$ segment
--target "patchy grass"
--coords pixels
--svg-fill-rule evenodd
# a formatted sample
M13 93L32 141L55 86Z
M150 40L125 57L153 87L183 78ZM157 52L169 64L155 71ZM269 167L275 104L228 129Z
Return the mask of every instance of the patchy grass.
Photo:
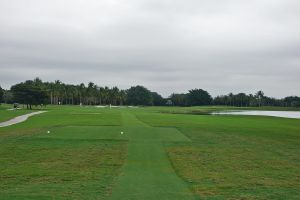
M120 115L116 112L101 111L101 115L88 115L96 111L86 109L63 107L63 109L52 107L50 111L39 116L34 116L27 121L16 125L0 129L0 199L105 199L110 195L112 186L122 167L126 160L127 150L127 142L124 140L112 140L100 136L106 134L106 125L118 125L120 122ZM53 130L53 135L46 134L48 130ZM70 129L68 127L71 125L78 125ZM54 136L57 129L57 137ZM74 110L77 114L73 114Z
M298 199L300 195L300 124L298 119L289 119L269 117L241 116L209 116L181 115L170 114L166 115L139 113L138 118L152 126L175 127L192 140L192 143L166 143L166 148L170 160L178 175L184 179L190 186L193 192L201 199Z
M0 199L103 199L110 194L110 186L113 182L115 176L119 171L124 162L126 154L126 146L124 142L99 141L95 140L74 140L46 139L26 138L13 141L6 141L6 144L1 144L0 158L1 156L0 174L1 190Z
M194 199L194 195L199 199L299 199L300 193L300 120L271 117L253 116L229 116L191 115L210 111L232 109L232 107L196 107L184 108L172 107L108 108L82 107L76 106L51 106L47 108L49 112L34 116L25 122L8 127L0 128L0 199L137 199ZM1 106L0 113L7 113L6 106ZM4 115L7 119L12 116ZM274 108L264 108L270 110Z

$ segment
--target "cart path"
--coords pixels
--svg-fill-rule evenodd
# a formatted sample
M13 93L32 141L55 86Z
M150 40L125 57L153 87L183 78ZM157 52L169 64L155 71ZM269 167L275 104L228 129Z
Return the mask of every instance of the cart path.
M5 127L13 125L19 123L26 121L29 117L39 114L46 112L48 111L36 111L38 112L34 112L27 114L19 116L4 122L0 122L0 127Z
M188 138L176 129L172 128L159 128L151 127L142 122L129 112L123 111L122 116L124 133L128 136L129 140L128 145L128 155L127 162L123 168L121 174L112 190L112 194L109 199L114 200L153 200L157 199L162 200L190 200L195 199L185 182L177 176L170 162L164 149L163 142L166 141L186 142L190 141Z

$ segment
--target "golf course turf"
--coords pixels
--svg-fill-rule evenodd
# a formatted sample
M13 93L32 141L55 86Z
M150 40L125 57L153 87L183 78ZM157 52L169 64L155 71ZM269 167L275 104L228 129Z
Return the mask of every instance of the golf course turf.
M106 199L110 200L121 199L128 200L175 199L299 199L300 193L300 120L273 117L243 116L226 116L194 115L209 110L218 110L218 107L177 108L156 107L132 108L104 108L69 106L52 106L47 108L47 112L30 118L26 121L9 127L0 128L0 199ZM8 114L7 107L2 105L0 111L0 116L4 113L1 121L7 120L16 114ZM20 110L20 115L29 112Z
M5 105L0 105L0 122L3 122L18 116L32 112L33 111L21 109L19 111L18 109L14 110L8 110L11 109L11 106Z

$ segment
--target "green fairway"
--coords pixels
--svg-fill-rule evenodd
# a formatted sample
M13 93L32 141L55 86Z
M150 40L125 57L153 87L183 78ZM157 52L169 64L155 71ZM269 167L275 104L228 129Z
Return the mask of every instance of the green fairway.
M179 199L298 199L300 195L300 120L271 117L190 115L211 110L232 109L227 107L209 107L181 108L172 107L118 108L105 108L65 106L48 107L48 112L30 118L25 122L8 127L0 128L0 199L106 199L110 200L125 199L131 200L138 199ZM8 112L5 107L1 105L0 114ZM4 120L13 117L5 114Z
M269 117L241 116L227 116L163 115L144 113L136 115L146 123L156 127L167 126L176 127L183 133L193 141L191 143L169 144L167 148L168 154L177 173L185 180L190 183L193 192L203 199L298 199L300 194L300 124L298 119L289 119Z
M129 199L134 200L143 199L147 200L154 199L193 199L193 197L189 190L186 183L185 183L177 176L168 159L163 147L163 141L170 141L185 142L190 140L174 128L153 128L146 125L137 120L134 115L126 112L123 112L123 129L129 140L128 159L127 163L123 170L122 174L118 181L110 199Z
M126 140L111 140L112 136L104 136L107 130L113 131L116 125L120 125L121 121L120 112L108 112L104 110L99 111L92 109L83 109L63 107L63 109L51 108L51 110L38 116L31 117L28 121L8 127L0 128L0 199L105 199L111 194L111 187L126 159L127 149ZM52 134L47 134L49 129Z

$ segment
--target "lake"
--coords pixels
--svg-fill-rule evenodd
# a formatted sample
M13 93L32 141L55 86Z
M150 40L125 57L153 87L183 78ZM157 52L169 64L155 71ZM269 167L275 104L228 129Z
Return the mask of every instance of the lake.
M269 116L278 117L289 118L293 118L300 119L300 111L264 111L250 110L252 111L247 110L244 110L240 111L233 111L215 112L214 112L210 114L217 115L246 115L263 116Z

